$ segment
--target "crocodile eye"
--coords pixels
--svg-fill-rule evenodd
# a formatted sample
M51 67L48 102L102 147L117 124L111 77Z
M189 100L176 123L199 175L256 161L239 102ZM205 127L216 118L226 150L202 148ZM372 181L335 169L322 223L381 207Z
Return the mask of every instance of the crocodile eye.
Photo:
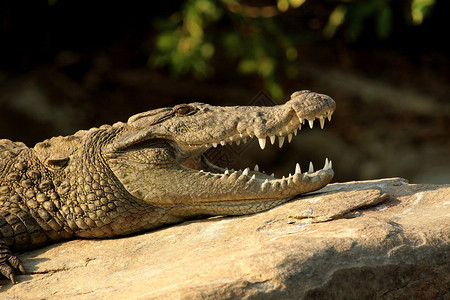
M185 105L187 106L183 106L176 108L176 110L175 111L177 115L182 116L191 114L197 110L194 107Z

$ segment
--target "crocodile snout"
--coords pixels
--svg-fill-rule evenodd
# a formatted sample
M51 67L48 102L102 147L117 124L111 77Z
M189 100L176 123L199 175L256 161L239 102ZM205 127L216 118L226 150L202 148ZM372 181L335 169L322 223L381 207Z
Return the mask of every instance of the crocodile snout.
M306 90L302 91L294 92L291 96L291 98L285 105L291 106L296 113L297 116L300 120L301 124L304 119L308 120L311 126L313 121L317 118L320 122L322 128L323 126L325 118L331 119L331 116L334 111L336 107L335 101L330 97L324 94L320 94Z

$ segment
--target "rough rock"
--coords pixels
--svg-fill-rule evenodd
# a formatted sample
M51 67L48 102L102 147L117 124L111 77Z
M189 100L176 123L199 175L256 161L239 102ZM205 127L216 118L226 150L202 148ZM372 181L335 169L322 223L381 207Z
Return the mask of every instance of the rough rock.
M20 255L30 274L18 276L20 283L13 286L6 280L1 280L0 299L61 299L66 298L91 299L336 299L450 299L450 185L413 185L400 178L378 180L332 184L314 194L306 195L270 211L249 216L213 218L193 221L130 237L106 240L76 240L50 246Z

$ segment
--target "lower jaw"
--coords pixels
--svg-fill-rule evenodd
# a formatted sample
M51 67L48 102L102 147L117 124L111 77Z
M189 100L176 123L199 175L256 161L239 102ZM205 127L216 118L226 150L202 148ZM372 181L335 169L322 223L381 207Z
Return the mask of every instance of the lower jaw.
M291 198L297 195L307 193L318 190L328 184L331 180L334 174L333 170L329 168L310 173L296 173L286 178L277 179L273 177L260 173L256 176L255 172L246 170L230 172L219 173L203 171L189 170L183 170L181 176L186 179L185 183L188 184L184 195L179 195L183 200L182 205L192 205L196 204L205 205L214 205L219 202L222 205L234 205L239 202L243 203L248 201L261 202L270 201L280 199ZM184 182L181 179L179 183Z

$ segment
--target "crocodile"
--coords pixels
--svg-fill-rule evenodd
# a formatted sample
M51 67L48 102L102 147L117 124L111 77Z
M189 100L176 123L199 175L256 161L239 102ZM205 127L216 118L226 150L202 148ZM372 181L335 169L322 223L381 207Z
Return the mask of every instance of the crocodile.
M249 106L214 106L202 103L181 104L170 108L161 108L137 114L129 118L126 123L121 122L81 131L69 136L59 136L38 143L32 148L28 148L25 144L4 139L0 141L0 273L14 283L18 283L16 275L27 273L16 253L33 249L57 242L77 238L112 238L150 230L169 224L178 223L188 219L219 215L242 215L262 212L288 201L297 195L317 190L328 184L334 175L331 161L325 160L325 166L316 172L311 164L308 172L302 172L297 162L294 173L280 179L254 168L236 171L219 167L206 159L204 152L213 147L247 142L250 138L257 138L261 149L265 148L268 139L273 145L278 137L278 147L290 140L306 122L312 127L316 118L323 129L325 119L330 120L336 104L329 96L308 91L300 91L292 94L290 100L284 104L267 107Z

